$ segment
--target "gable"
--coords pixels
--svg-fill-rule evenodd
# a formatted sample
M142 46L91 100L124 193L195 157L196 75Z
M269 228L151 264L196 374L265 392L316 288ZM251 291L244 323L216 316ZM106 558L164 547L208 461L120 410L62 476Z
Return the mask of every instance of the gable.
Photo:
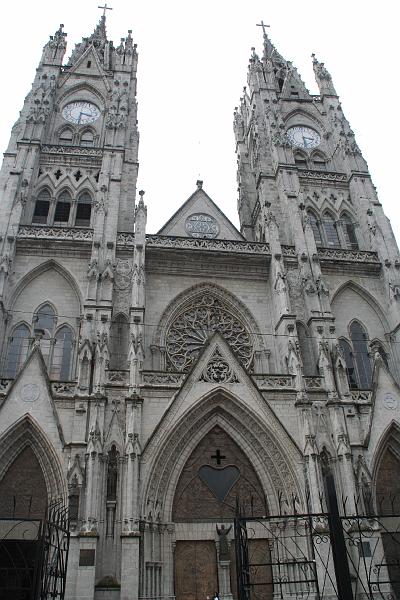
M159 235L200 238L224 239L228 240L243 241L244 239L242 235L208 195L204 191L198 181L198 188L159 231Z

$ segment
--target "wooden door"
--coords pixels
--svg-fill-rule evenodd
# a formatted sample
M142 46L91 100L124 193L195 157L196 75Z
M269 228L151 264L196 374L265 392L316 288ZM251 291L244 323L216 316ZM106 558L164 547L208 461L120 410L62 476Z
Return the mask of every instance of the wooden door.
M175 592L176 600L207 600L208 596L211 600L218 589L217 564L215 541L177 541L175 551Z

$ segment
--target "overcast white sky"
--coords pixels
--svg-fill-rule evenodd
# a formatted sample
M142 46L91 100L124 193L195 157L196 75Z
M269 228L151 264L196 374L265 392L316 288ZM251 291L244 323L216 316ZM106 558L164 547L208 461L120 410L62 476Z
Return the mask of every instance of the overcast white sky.
M139 189L143 188L148 206L148 232L156 232L193 191L198 178L204 179L204 189L237 225L237 190L232 115L246 81L247 67L251 46L261 53L263 32L255 25L262 19L271 26L269 31L272 41L283 56L295 64L311 93L317 93L310 56L313 51L330 71L347 117L368 163L381 201L399 240L400 234L398 141L400 132L398 113L398 18L395 1L337 0L328 3L321 0L250 1L242 0L156 0L137 2L130 0L107 0L114 9L107 14L107 36L117 44L130 28L139 51L138 88L140 143ZM0 25L0 51L2 76L0 150L6 149L10 131L32 82L44 43L62 22L68 34L68 56L76 42L91 33L101 14L98 1L72 0L67 2L40 0L24 1L4 4Z

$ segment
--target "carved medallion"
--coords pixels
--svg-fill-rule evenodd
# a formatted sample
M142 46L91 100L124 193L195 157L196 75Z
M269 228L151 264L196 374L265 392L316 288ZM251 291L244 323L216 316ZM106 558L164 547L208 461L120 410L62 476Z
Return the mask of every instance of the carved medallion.
M131 278L132 268L129 262L130 261L118 260L116 267L115 276L115 285L117 289L122 290L127 289L131 282Z
M218 234L220 230L219 226L215 218L205 213L197 213L189 216L186 220L185 225L185 229L188 234L192 237L197 238L209 238L207 239L215 238Z
M20 397L22 401L27 402L34 402L38 399L40 392L38 385L34 384L26 384L24 385L23 385L20 391Z

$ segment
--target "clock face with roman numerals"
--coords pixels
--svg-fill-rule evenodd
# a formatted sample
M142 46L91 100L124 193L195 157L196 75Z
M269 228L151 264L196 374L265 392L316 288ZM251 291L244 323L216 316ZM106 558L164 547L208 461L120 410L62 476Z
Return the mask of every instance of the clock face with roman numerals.
M63 109L62 112L64 119L75 124L84 125L90 124L95 122L99 118L100 114L98 107L93 104L89 102L81 101L76 101L66 105Z
M306 149L312 149L318 146L321 142L321 138L318 132L308 127L304 126L295 126L288 129L286 134L289 140L293 146L300 147Z

